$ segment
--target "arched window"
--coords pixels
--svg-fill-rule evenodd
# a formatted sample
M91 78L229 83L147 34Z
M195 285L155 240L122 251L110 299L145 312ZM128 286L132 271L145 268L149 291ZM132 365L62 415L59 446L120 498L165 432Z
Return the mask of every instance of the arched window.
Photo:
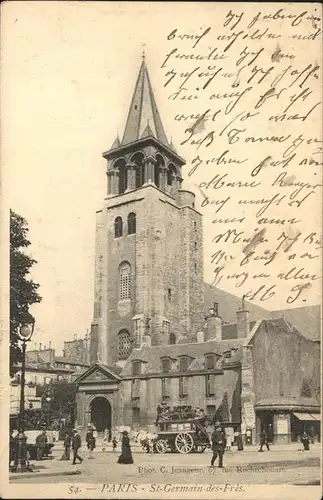
M129 356L131 353L131 340L129 332L126 330L121 330L118 335L118 356L119 360L126 360Z
M119 279L120 287L119 296L119 300L123 300L130 299L130 295L131 271L130 265L128 262L124 262L120 265L119 270Z
M144 154L142 153L137 153L133 156L132 156L131 160L136 166L136 188L140 188L144 183Z
M176 175L176 169L174 165L173 164L169 164L167 172L167 182L168 186L172 186L174 181L174 179Z
M132 212L128 215L128 234L132 234L136 233L136 214Z
M176 336L175 334L171 332L169 335L169 344L176 344Z
M114 168L118 170L119 180L119 187L118 191L120 195L121 194L125 192L127 188L127 174L125 164L126 166L126 161L123 159L118 159L113 166Z
M123 234L123 222L121 217L119 216L117 216L114 222L115 238L121 237Z
M158 187L160 187L161 183L161 171L165 164L163 157L160 155L156 155L156 160L154 168L155 174L154 176L155 180L155 185Z

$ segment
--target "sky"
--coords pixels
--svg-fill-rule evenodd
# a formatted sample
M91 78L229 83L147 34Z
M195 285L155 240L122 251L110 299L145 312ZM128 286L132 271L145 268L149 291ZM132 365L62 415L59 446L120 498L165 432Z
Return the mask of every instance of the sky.
M187 31L207 27L212 19L216 29L217 15L214 4L204 4L202 9L195 3L180 6L172 4L92 2L8 2L3 8L2 31L3 70L2 87L2 157L4 165L4 178L9 206L28 220L31 255L38 261L32 272L33 279L41 285L39 292L44 300L32 309L36 317L35 342L48 345L49 340L60 351L64 340L71 340L75 334L81 338L90 327L93 309L95 212L101 208L106 192L106 163L100 154L110 148L118 132L122 135L140 63L144 43L147 64L160 114L167 134L172 140L180 155L189 159L193 157L188 145L180 147L184 124L174 124L173 117L177 110L177 104L168 99L168 90L163 87L164 71L160 67L168 47L167 35L178 25ZM212 282L212 268L208 246L211 224L211 211L204 210L205 252L205 281ZM184 172L184 185L195 192L200 202L201 196L196 184L198 178L188 179L187 168ZM307 294L307 304L320 303L320 293L317 287ZM275 301L265 306L270 309L285 308L278 295ZM237 294L231 282L220 287ZM317 221L307 220L308 227L317 227ZM311 209L316 211L319 207L317 198Z

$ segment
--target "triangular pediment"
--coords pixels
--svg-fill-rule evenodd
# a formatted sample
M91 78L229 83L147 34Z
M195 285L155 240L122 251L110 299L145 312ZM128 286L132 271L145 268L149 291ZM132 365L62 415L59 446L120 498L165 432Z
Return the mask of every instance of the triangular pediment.
M88 368L83 374L78 377L75 381L77 384L91 382L99 383L104 382L104 383L111 382L115 383L120 381L121 379L117 372L118 368L111 368L106 365L97 363Z

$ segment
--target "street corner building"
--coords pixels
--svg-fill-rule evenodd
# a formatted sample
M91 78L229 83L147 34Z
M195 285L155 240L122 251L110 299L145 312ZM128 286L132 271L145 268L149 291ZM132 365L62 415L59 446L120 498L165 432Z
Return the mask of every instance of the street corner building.
M107 194L102 207L97 213L94 306L94 315L91 327L90 352L91 366L77 378L77 425L85 429L90 422L100 431L126 426L133 429L148 428L155 423L158 405L187 406L203 409L211 420L217 419L249 436L249 442L256 443L261 429L271 426L275 443L284 443L298 440L306 425L313 425L319 436L320 404L320 308L299 308L293 317L292 311L271 312L205 284L203 278L203 239L202 216L195 206L195 194L183 188L182 167L185 163L166 134L157 107L146 63L143 58L132 98L123 137L115 139L111 148L102 154L107 162Z

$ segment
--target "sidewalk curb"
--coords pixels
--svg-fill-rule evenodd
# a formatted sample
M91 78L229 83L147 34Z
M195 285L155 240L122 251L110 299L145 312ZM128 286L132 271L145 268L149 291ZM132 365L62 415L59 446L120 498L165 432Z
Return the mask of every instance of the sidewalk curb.
M13 473L9 474L9 481L17 479L27 478L42 477L66 476L73 475L80 475L82 472L79 470L75 470L73 471L52 471L54 472L46 471L36 471L31 473L25 472L27 473Z

